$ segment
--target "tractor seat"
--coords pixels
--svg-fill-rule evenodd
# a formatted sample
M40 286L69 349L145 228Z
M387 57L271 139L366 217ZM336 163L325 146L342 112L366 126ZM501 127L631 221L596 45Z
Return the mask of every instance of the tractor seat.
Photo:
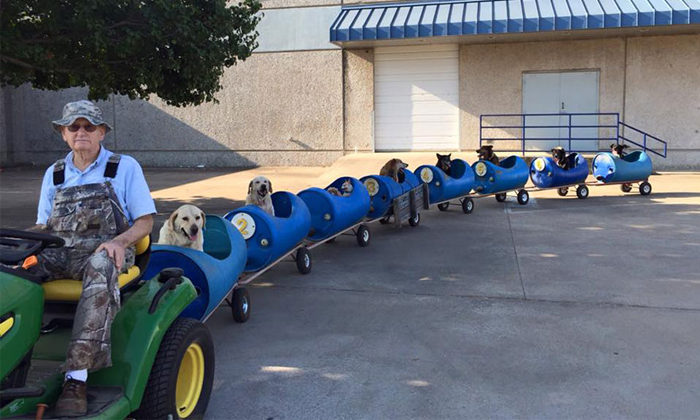
M151 240L150 235L148 235L135 244L135 263L128 271L119 275L118 279L120 290L124 291L137 283L141 276L145 271L150 258L151 248ZM42 285L45 295L45 301L50 302L78 302L82 291L82 281L70 279L61 279L43 283Z

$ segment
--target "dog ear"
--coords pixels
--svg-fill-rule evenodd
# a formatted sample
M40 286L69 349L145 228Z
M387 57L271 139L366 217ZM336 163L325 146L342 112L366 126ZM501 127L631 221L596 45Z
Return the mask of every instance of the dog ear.
M253 185L253 181L251 180L248 187L248 193L249 195L252 191Z
M437 159L441 159L442 156L438 153L436 153Z
M269 181L269 193L272 194L274 192L273 189L272 183L273 182Z
M175 224L175 219L176 221L178 214L176 210L175 212L173 212L169 218L168 222L170 225L173 231L176 229Z
M451 158L451 153L450 153L446 156L449 158Z
M206 225L206 216L204 212L202 210L201 214L202 222L202 229L205 229Z
M611 149L615 148L616 146L615 142L614 144L613 142L610 146Z

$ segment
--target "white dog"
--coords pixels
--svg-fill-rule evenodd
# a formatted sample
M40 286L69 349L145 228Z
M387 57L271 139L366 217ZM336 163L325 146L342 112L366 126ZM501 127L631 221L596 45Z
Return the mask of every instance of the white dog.
M158 244L172 245L190 248L203 251L203 233L202 231L205 226L205 214L198 207L191 205L183 205L174 212L164 224L161 229Z
M248 193L246 199L246 205L256 205L268 213L272 216L275 215L271 197L270 196L273 191L271 181L267 178L263 176L258 176L249 182Z

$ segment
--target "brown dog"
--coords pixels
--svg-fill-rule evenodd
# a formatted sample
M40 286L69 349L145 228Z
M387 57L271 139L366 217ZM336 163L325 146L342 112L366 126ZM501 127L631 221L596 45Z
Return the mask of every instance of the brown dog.
M403 169L409 166L401 160L396 158L395 158L388 161L381 169L379 173L380 176L385 176L393 178L396 182L400 182L399 179L399 172Z

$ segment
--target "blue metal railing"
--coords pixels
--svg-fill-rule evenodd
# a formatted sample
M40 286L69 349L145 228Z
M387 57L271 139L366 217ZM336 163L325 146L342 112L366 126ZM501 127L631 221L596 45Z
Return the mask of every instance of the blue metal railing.
M527 141L534 142L550 141L559 143L563 141L568 145L567 150L571 152L588 152L608 150L607 146L601 150L598 141L610 141L618 143L622 140L638 147L646 152L650 152L665 158L667 154L667 142L620 121L619 113L571 113L567 114L545 113L537 114L484 114L480 116L480 146L486 143L494 143L506 141L519 143L519 147L514 149L498 148L497 151L515 152L538 151L537 147L528 147ZM643 139L636 141L621 134L620 128L631 130L637 136L641 135ZM514 124L510 123L495 124L487 122L496 119L511 121L518 119L518 123ZM484 131L499 130L500 137L487 137ZM503 130L516 130L515 135L508 137L502 137ZM581 142L596 142L592 148L580 148ZM549 120L557 118L558 124L546 124L542 120ZM610 123L601 123L601 119L609 119ZM591 129L595 129L595 135L590 135ZM586 133L581 134L581 130L590 130ZM557 130L553 135L549 135L552 130ZM650 141L656 142L654 146L650 145ZM663 148L663 153L655 150ZM589 123L595 118L595 124Z

